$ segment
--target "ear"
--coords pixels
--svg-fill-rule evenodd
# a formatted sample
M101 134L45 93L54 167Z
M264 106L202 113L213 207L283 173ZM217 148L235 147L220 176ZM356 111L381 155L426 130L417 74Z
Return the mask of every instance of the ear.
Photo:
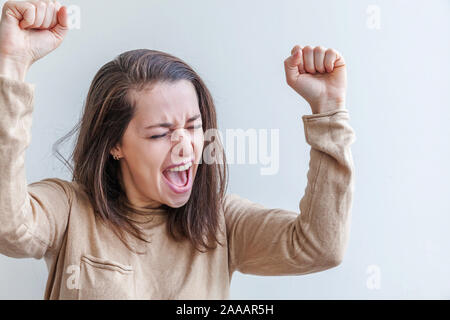
M121 148L119 144L118 144L112 148L110 152L110 153L113 157L115 155L119 157L123 157L122 156Z

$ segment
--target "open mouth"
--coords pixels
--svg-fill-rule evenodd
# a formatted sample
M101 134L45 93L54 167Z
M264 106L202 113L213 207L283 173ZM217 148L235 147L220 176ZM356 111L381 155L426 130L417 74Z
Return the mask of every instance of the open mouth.
M176 193L183 193L188 191L191 187L192 183L191 184L192 168L192 162L189 166L189 164L184 167L175 169L175 170L171 169L165 170L163 172L164 179L172 191Z

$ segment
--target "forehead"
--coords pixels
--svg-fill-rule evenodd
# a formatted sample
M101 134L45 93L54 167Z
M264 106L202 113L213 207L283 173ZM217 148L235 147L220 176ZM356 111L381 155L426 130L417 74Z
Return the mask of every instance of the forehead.
M180 80L172 83L164 82L159 82L141 91L131 91L130 96L136 107L135 120L141 125L148 125L158 122L183 123L188 118L199 113L199 106L196 91L192 83L187 80Z

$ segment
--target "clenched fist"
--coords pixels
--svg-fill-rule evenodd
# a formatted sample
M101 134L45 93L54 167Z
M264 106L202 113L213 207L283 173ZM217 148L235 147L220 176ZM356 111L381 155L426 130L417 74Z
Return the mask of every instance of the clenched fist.
M309 103L314 114L345 108L345 102L347 82L345 61L341 55L334 49L329 49L319 46L312 48L311 46L301 47L297 45L291 50L291 56L284 61L287 83Z
M55 49L61 44L68 30L68 18L66 8L56 1L50 0L42 0L40 1L8 1L4 4L0 24L0 74L17 78L23 79L29 66Z

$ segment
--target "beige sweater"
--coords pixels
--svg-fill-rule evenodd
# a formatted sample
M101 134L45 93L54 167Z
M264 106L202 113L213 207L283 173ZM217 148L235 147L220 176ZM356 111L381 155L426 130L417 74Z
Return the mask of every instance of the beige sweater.
M54 178L27 184L24 162L26 149L30 142L35 85L0 76L0 253L15 258L44 258L49 272L44 299L229 299L229 288L233 272L260 275L298 275L321 271L336 266L342 261L349 237L354 180L354 169L350 146L355 140L355 134L349 123L349 115L347 109L302 116L307 144L311 145L307 187L299 205L300 213L277 208L270 209L233 194L227 194L223 208L220 213L221 224L227 231L218 237L226 245L208 253L198 253L188 241L174 242L168 235L165 227L166 213L160 210L150 212L155 218L144 227L150 236L152 244L143 244L144 255L133 254L108 228L96 221L87 197L77 183Z

